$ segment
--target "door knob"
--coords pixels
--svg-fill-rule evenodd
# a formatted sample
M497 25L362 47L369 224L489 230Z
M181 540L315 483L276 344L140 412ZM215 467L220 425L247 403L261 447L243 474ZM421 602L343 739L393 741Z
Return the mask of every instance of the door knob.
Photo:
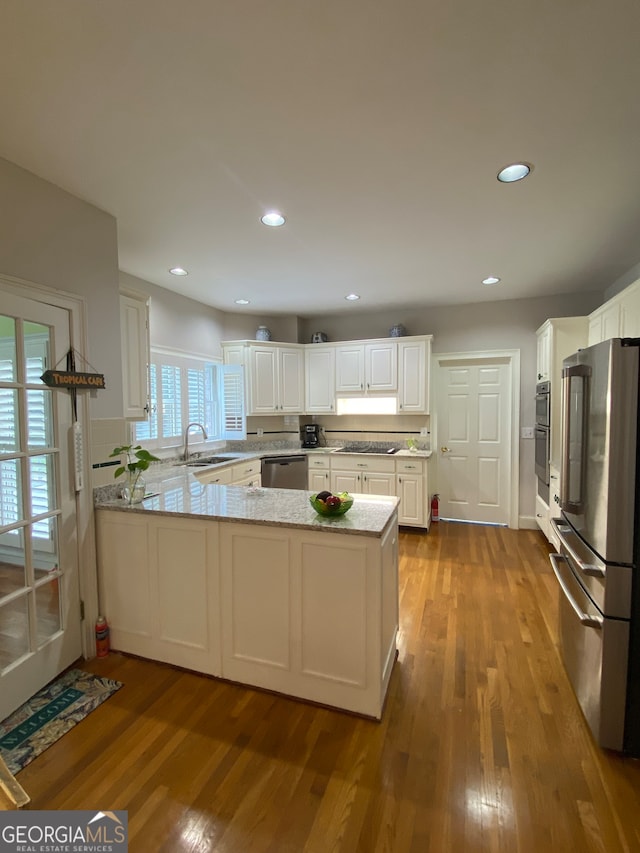
M445 446L442 446L440 451L444 453L449 452L449 448Z

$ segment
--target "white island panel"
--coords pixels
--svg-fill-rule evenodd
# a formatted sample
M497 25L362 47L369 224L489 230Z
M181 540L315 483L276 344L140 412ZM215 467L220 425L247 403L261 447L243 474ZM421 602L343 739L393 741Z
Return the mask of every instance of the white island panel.
M367 549L362 547L345 547L329 543L315 544L306 542L302 544L301 577L301 670L303 674L361 687L365 687L367 682L367 607L369 600L367 585Z
M223 564L225 568L222 575L223 629L225 651L224 660L224 671L227 678L238 679L257 667L274 667L288 670L290 666L290 576L288 539L282 532L272 534L262 528L258 535L247 536L245 527L223 530Z
M150 545L151 559L157 563L157 583L160 641L177 644L205 651L209 645L208 612L208 591L209 583L208 572L207 529L204 525L195 523L172 523L162 518L153 525Z
M100 565L109 566L108 578L100 573L100 601L102 613L107 619L110 625L112 643L125 636L127 644L146 650L152 637L154 629L152 622L152 589L150 559L147 537L147 526L139 516L116 513L103 513L97 529L97 546Z

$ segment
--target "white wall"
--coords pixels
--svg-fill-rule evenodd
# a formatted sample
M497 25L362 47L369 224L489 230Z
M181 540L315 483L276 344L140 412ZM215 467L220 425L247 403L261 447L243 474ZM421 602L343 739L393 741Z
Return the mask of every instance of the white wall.
M122 382L118 290L118 262L116 220L110 215L5 160L0 158L0 273L47 287L82 296L86 302L88 326L88 349L83 355L98 373L105 373L106 391L92 392L91 407L92 417L122 416Z

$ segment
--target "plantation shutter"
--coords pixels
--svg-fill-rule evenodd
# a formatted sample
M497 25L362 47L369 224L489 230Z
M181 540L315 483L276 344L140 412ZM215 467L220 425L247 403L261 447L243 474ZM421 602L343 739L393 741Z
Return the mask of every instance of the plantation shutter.
M180 437L182 433L181 400L181 375L180 368L172 365L161 364L161 373L162 413L161 411L162 434L163 438Z
M243 367L239 365L226 365L218 367L220 390L219 396L222 401L222 409L220 437L229 440L245 438L246 434L244 400L244 384Z
M16 459L0 462L0 526L10 525L18 521L18 498L17 465ZM0 386L0 452L14 452L17 446L16 422L15 418L16 408L16 393L14 389ZM10 383L15 382L15 377L13 360L2 358L0 362L0 383Z

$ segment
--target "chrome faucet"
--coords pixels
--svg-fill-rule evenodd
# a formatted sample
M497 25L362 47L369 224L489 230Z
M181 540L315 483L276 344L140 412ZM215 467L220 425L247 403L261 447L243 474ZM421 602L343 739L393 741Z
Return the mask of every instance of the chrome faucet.
M202 424L195 422L193 422L188 424L185 430L184 443L184 453L183 455L184 461L188 461L189 455L189 450L188 446L189 438L189 431L191 427L195 427L199 428L202 432L204 440L207 440L208 438L207 432Z

